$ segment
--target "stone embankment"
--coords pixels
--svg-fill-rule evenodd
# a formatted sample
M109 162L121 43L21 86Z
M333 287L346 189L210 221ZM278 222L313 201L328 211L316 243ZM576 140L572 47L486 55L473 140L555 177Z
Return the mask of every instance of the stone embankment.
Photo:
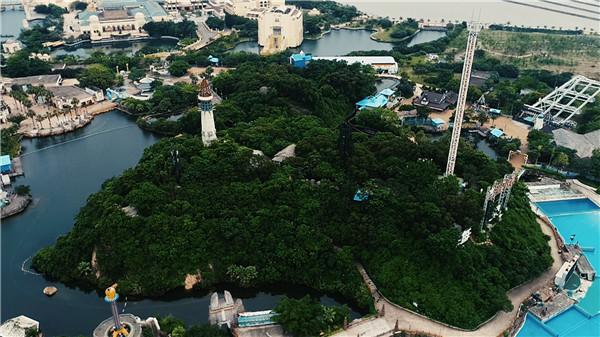
M24 211L28 206L31 203L32 197L28 195L22 196L16 194L12 194L8 196L9 203L0 209L0 220L19 213Z
M109 101L104 101L90 106L86 107L86 112L68 120L62 122L55 126L49 124L45 126L40 123L38 127L31 124L29 119L26 119L21 125L20 133L25 137L29 138L54 136L74 131L88 125L96 115L116 109L117 105L116 103Z

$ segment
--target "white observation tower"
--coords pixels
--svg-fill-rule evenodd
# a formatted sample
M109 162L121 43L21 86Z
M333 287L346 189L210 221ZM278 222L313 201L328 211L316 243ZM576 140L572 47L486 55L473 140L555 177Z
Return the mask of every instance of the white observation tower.
M202 140L205 146L207 146L217 139L214 118L212 100L213 98L211 89L209 84L207 80L203 79L200 85L198 96L198 107L201 114L201 132Z

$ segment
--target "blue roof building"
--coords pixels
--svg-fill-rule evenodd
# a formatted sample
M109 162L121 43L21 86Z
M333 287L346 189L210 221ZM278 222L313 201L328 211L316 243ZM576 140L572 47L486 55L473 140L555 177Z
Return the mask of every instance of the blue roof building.
M4 155L0 156L0 172L3 173L8 173L12 171L12 165L10 155Z
M301 51L300 53L296 53L291 55L289 59L290 64L294 67L299 68L305 68L312 59L312 54L305 54L305 53Z
M493 137L497 138L501 138L504 134L505 133L501 130L497 128L493 128L495 129L490 130L489 134Z
M391 96L396 92L390 88L386 88L375 95L367 97L356 103L356 108L360 110L367 108L371 109L378 108L385 108L387 105Z
M360 110L364 109L365 108L381 108L386 106L388 102L389 101L387 97L383 95L378 94L374 96L369 96L356 103L356 107Z

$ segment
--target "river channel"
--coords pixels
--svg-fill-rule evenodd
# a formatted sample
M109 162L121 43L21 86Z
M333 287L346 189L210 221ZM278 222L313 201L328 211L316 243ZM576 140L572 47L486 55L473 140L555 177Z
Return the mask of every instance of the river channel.
M145 148L158 141L157 137L138 128L134 121L117 111L97 116L89 126L68 134L54 137L23 140L24 152L22 159L25 176L16 179L15 185L29 185L35 201L24 213L3 220L1 226L1 321L23 314L38 320L46 336L67 335L89 335L96 325L110 315L110 309L96 292L87 292L49 281L28 271L28 258L44 247L53 244L59 236L68 232L73 225L74 218L90 194L99 190L106 179L120 174L137 163ZM207 323L208 317L209 293L181 292L157 299L127 302L126 311L141 317L173 315L184 320L189 324ZM285 288L264 292L230 289L235 297L242 297L247 310L261 310L273 308L285 292L289 296L300 296L306 293L307 289ZM55 285L59 290L55 296L48 298L41 293L46 285ZM319 296L322 303L337 304L331 297ZM353 318L360 315L352 312Z

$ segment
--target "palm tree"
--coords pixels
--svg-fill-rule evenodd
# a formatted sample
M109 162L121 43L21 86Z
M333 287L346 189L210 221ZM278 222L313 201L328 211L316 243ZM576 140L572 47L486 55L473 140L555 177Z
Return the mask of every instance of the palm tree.
M48 120L49 128L53 128L52 127L51 117L53 117L53 115L52 111L48 110L46 112L45 118L49 119Z
M33 130L34 129L36 128L35 122L35 118L34 118L36 115L33 110L29 109L28 109L27 113L27 117L31 118Z
M46 118L40 115L38 115L37 114L36 119L39 123L40 129L43 129L42 121Z
M77 98L73 98L71 101L71 102L73 109L70 109L71 113L75 111L75 115L77 115L76 111L77 112L79 108L79 104L80 102ZM75 117L75 116L71 115L71 116L74 121Z

